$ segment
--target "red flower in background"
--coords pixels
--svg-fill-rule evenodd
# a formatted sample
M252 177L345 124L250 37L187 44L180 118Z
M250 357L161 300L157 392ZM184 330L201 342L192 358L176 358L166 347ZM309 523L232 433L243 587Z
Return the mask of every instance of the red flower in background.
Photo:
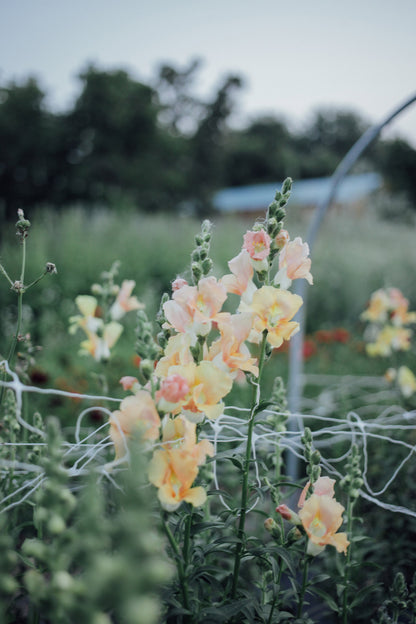
M347 343L350 339L350 333L344 328L340 327L333 330L333 338L335 342L343 343L343 344Z
M303 346L303 358L306 360L310 358L316 354L318 349L316 343L311 339L306 338L304 341Z

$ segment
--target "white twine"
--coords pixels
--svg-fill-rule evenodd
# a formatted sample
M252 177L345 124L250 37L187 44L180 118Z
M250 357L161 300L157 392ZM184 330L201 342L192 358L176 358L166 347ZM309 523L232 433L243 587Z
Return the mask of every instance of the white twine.
M416 453L415 445L405 440L397 439L394 434L414 431L416 411L407 411L397 404L397 395L385 389L385 381L377 377L309 375L304 380L316 386L322 385L325 389L314 399L305 399L301 405L309 410L289 416L301 423L314 424L313 445L320 450L333 450L336 443L343 443L339 455L322 456L322 466L327 473L342 479L341 464L349 457L353 443L359 443L363 457L363 485L360 496L387 511L416 517L416 511L410 508L385 502L381 497L396 480L404 468ZM66 440L62 443L68 478L73 479L87 472L88 467L92 462L99 479L108 479L114 487L121 489L111 474L129 460L128 441L115 414L105 407L93 405L82 410L78 416L73 431L73 442ZM213 445L215 454L211 466L215 489L220 492L219 468L222 461L220 453L222 444L233 445L233 454L244 453L250 409L236 406L227 406L221 416L214 421L207 421L208 431L206 437ZM63 396L69 399L77 398L87 401L107 401L119 404L122 400L104 396L81 394L51 389L41 389L25 385L9 367L6 360L0 363L10 377L11 381L0 381L0 385L13 391L16 398L16 418L20 425L40 438L40 442L4 442L3 446L28 447L45 446L45 432L25 421L22 415L22 401L24 392ZM275 431L262 421L254 425L251 452L253 478L260 488L261 482L258 455L261 449L278 449L293 454L304 462L300 431ZM0 500L1 513L28 500L46 479L42 467L35 464L0 458L0 469L4 475L37 473L35 477L27 480L19 487ZM374 488L369 481L372 445L381 442L403 449L405 453L390 475L386 475L378 489ZM119 432L125 451L123 456L108 462L108 448L114 446L107 431L109 422L105 422L94 429L90 427L83 431L83 419L89 413L97 410L110 419ZM334 413L338 400L346 399L355 406L343 419L324 414L327 409ZM288 416L283 412L277 412L268 408L261 413L265 416ZM219 492L218 499L225 508L231 510L223 495ZM260 496L256 498L248 511L252 510L259 504ZM154 443L148 449L160 447L161 443ZM366 415L374 413L378 416L364 419ZM260 396L257 388L256 399L258 404Z

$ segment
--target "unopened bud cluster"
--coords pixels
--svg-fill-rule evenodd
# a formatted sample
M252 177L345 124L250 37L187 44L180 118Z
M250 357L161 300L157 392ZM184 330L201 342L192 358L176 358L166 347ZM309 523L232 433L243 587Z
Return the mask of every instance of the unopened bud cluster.
M270 252L270 263L279 251L281 245L279 241L279 235L282 230L284 220L286 216L286 212L285 207L290 197L292 186L292 178L286 178L280 191L276 191L275 198L269 206L267 212L265 228L272 241Z
M310 429L306 427L304 431L304 435L302 436L301 440L304 446L304 456L307 463L306 471L312 486L320 476L321 472L320 464L321 456L319 452L313 448L312 437L312 433Z
M346 464L346 474L340 483L341 487L345 490L353 501L359 497L359 490L363 484L362 473L360 466L360 454L357 445L353 444L352 448Z
M196 285L201 278L207 276L212 269L213 263L209 256L211 236L212 225L210 221L206 220L202 224L201 233L195 236L196 247L192 253L191 258L191 269L194 282Z
M17 212L18 216L18 220L16 223L16 234L21 241L22 242L28 236L28 232L31 226L30 221L25 218L23 210L20 208Z
M137 312L137 324L136 333L137 337L136 344L136 353L141 357L140 370L146 381L151 377L154 368L153 363L160 355L160 348L153 336L153 326L146 314L142 309Z
M165 292L162 296L161 299L159 310L156 315L156 322L159 326L160 330L157 335L157 341L162 350L166 347L168 340L172 333L170 329L163 327L167 321L164 312L163 307L166 302L170 300L169 294Z

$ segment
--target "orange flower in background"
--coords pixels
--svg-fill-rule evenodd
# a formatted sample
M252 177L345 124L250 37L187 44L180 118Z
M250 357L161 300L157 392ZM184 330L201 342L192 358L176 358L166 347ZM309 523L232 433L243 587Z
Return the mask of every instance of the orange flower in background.
M268 330L267 340L272 347L280 347L284 340L289 340L291 336L299 330L299 324L291 320L299 309L303 302L300 296L272 286L263 286L254 293L252 302L250 306L244 305L241 310L254 313L253 328L249 337L250 341L257 343L261 341L263 331Z
M124 280L118 293L115 301L110 309L110 315L112 319L116 321L122 318L127 312L144 308L144 304L140 303L136 297L130 295L136 284L134 280Z
M115 454L117 459L126 454L126 443L128 438L136 428L140 432L143 440L151 441L155 441L159 438L160 418L153 400L148 392L144 390L140 390L135 395L131 395L127 397L121 402L120 409L113 412L110 418L110 436L115 448Z
M294 279L305 278L309 284L313 284L313 278L310 272L311 264L311 260L309 257L309 247L307 243L303 243L301 237L297 237L292 241L288 242L282 249L279 256L279 270L275 277L274 284L279 284L283 289L287 289L291 284Z

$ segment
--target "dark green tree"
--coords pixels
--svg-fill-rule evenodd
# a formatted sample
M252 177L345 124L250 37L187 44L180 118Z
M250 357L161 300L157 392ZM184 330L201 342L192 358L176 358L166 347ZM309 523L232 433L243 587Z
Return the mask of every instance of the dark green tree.
M29 78L21 84L12 82L0 90L0 215L7 219L16 217L17 207L24 207L44 201L53 174L52 167L56 126L56 118L45 108L45 95L34 78Z

